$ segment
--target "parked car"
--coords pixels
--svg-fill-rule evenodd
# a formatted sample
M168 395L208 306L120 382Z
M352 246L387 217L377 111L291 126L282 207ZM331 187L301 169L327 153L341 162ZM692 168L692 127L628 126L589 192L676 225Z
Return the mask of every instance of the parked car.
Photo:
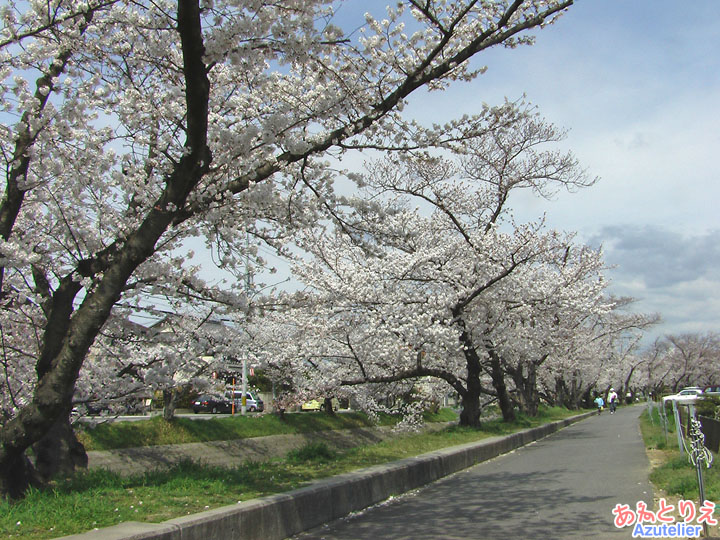
M699 396L703 395L703 389L699 387L686 387L676 394L663 397L663 404L669 401L674 401L680 404L692 404L696 402Z
M246 392L246 410L250 412L264 412L264 402L259 396L254 393L249 391L250 392ZM225 392L225 397L229 400L234 398L235 402L235 410L237 411L241 410L242 402L242 391L238 390Z
M301 411L320 411L323 407L323 402L316 399L314 399L309 401L302 404L301 407Z
M232 401L220 395L212 394L202 394L195 399L192 404L193 413L205 412L218 413L227 413L232 411Z
M89 402L85 403L86 415L107 415L111 413L110 408L108 404L104 402L98 401L93 402Z
M720 385L711 385L713 386L708 386L703 389L703 395L716 396L720 396Z
M313 399L307 402L306 402L301 405L301 411L314 411L325 410L325 403L324 399ZM332 398L332 404L333 410L337 411L339 407L339 403L336 398Z

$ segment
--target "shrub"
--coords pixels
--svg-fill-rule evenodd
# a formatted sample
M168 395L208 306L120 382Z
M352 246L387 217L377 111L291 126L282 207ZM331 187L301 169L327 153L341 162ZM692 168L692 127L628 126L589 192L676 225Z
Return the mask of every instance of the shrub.
M720 420L720 396L704 396L699 399L696 404L697 412L699 416Z
M287 461L295 463L312 462L326 462L331 461L337 457L337 453L323 442L316 442L314 443L309 443L302 447L288 452L287 457Z

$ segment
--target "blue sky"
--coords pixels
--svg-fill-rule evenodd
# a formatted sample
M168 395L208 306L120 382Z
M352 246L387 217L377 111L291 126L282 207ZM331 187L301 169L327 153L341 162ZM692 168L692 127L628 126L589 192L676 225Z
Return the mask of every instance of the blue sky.
M547 120L569 131L563 147L572 150L591 175L601 177L598 184L579 193L558 195L553 201L539 201L522 195L514 200L517 217L532 219L546 213L549 226L577 232L583 241L604 247L607 262L615 266L609 273L614 294L636 297L638 311L659 312L665 320L652 334L720 331L720 187L717 156L720 151L720 129L717 122L720 99L720 3L713 0L676 1L660 0L579 0L557 23L537 33L537 43L532 47L495 50L478 58L489 70L474 82L454 87L444 94L430 93L412 101L410 112L431 122L478 111L483 101L492 104L525 96Z

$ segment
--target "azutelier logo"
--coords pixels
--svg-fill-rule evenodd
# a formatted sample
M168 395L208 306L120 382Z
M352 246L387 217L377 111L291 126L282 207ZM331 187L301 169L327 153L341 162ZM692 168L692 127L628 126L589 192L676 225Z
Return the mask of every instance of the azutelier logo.
M698 509L693 501L683 500L679 501L677 507L667 503L665 499L660 498L657 512L649 510L644 502L637 502L634 510L627 504L617 504L612 511L614 518L614 525L618 528L633 527L632 538L695 538L700 537L704 524L714 526L718 524L718 520L713 517L715 503L706 500ZM676 509L681 521L677 522L673 514Z

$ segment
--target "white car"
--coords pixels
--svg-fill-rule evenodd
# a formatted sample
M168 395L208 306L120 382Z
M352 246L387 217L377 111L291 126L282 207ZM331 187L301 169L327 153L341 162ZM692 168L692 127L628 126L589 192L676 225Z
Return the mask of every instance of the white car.
M694 404L697 400L700 395L702 395L703 391L700 387L686 387L676 394L663 397L663 405L669 401L674 401L680 404Z
M263 412L264 410L264 401L253 393L248 391L246 394L246 410L250 412L256 412L254 411ZM235 399L235 410L239 411L242 404L242 391L238 390L233 391L226 391L224 396L228 399Z

